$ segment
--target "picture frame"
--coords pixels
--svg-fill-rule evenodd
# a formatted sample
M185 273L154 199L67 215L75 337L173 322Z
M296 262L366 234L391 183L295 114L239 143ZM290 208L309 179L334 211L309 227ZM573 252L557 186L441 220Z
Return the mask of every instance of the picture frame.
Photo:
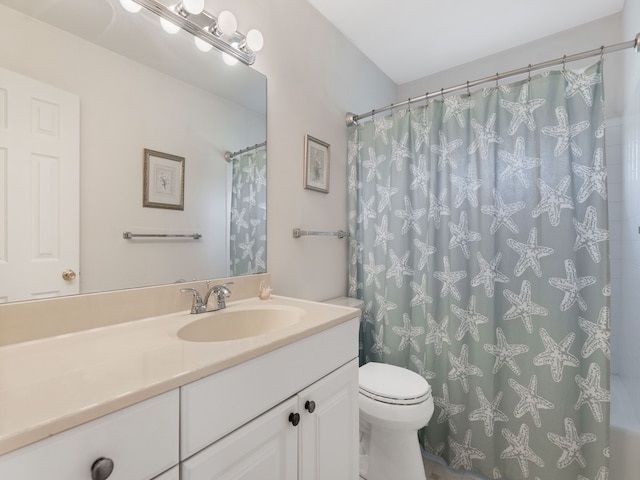
M144 149L143 188L143 207L158 208L177 210L184 210L184 182L185 158L149 149Z
M330 146L329 144L309 135L305 135L304 174L304 188L324 193L329 193L330 153Z

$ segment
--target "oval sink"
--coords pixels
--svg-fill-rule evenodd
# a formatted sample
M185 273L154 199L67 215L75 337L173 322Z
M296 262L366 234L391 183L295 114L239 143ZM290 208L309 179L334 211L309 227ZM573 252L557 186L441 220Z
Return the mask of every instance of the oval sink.
M230 308L220 311L197 315L197 319L181 328L177 333L178 337L183 340L195 342L216 342L234 340L261 335L288 327L300 321L302 313L296 309L281 307L273 308L248 308L234 309Z

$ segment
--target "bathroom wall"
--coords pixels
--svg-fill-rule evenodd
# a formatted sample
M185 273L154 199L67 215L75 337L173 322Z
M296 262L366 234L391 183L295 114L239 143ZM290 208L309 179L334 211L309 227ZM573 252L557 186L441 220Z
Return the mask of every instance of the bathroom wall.
M395 96L395 85L305 0L207 0L207 7L213 14L227 7L237 14L240 32L255 27L264 33L265 47L258 55L255 68L268 76L268 270L272 276L274 293L316 300L321 300L347 294L347 241L334 237L307 237L293 239L292 228L333 231L347 228L346 166L347 130L343 119L348 110L359 112L392 102ZM326 194L303 189L303 154L305 133L331 144L330 192Z
M228 240L225 213L225 188L227 163L222 159L226 149L235 150L264 140L264 120L262 115L183 83L41 22L35 21L0 5L0 43L12 47L0 49L0 66L74 93L80 97L81 216L80 281L81 293L162 283L171 283L179 279L228 276L227 253ZM143 148L186 157L185 182L189 187L185 192L185 210L178 211L142 207ZM122 231L159 231L179 233L199 232L208 241L165 243L123 241ZM219 211L200 207L207 204L220 206Z
M637 367L640 362L640 316L638 306L635 302L637 298L640 281L640 99L640 54L630 51L625 54L624 82L625 100L623 146L623 170L624 186L623 191L624 199L622 240L623 272L621 311L622 318L616 323L612 318L612 329L615 341L612 345L612 351L618 351L619 373L631 399L640 398L640 372ZM624 34L633 39L640 31L640 0L626 0L624 10ZM635 401L636 413L640 419L640 405Z
M564 31L527 44L505 50L497 54L485 57L461 66L398 86L397 102L447 87L490 76L498 72L503 72L573 54L628 40L622 33L622 15L617 14ZM622 70L623 61L619 54L612 54L605 57L606 90L605 94L607 117L612 118L621 116L623 101L622 76L614 73ZM571 68L596 62L598 57L572 63ZM505 83L515 79L504 79ZM614 71L613 75L606 74Z

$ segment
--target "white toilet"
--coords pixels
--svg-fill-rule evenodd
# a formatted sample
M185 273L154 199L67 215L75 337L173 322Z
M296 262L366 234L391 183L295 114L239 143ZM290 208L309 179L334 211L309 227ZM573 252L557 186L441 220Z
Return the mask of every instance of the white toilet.
M428 423L434 411L434 406L430 385L421 375L407 369L387 364L371 362L360 367L359 372L360 455L360 478L367 480L427 480L417 435L417 431ZM363 309L363 301L345 296L325 301L327 303Z
M367 480L426 480L426 476L416 431L427 425L434 411L434 406L430 385L421 375L407 369L391 365L371 362L359 368L360 448L360 477Z

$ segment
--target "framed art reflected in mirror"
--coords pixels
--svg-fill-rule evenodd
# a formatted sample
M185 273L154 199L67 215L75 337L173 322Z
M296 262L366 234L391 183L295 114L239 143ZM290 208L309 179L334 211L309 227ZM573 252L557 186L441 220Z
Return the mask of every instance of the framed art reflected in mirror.
M184 210L184 180L185 158L144 148L143 191L143 206L145 207Z

